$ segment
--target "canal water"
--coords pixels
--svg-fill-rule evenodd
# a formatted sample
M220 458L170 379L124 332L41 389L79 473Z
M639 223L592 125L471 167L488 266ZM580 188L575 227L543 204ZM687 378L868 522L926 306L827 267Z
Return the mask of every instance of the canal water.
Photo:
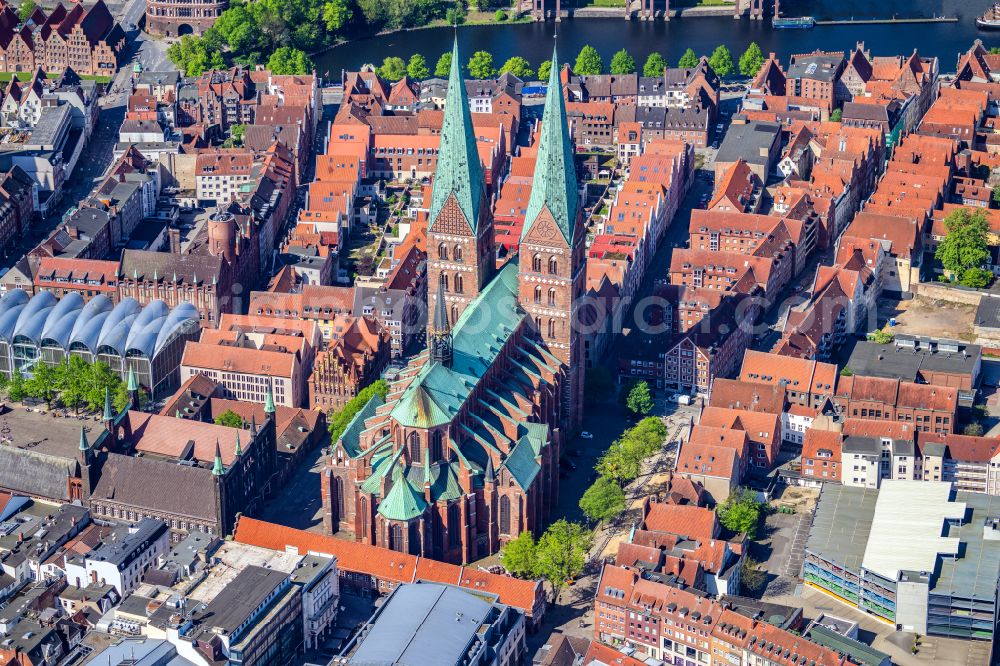
M734 20L730 17L694 17L651 22L590 18L567 19L558 24L552 22L459 27L460 48L465 55L483 49L492 53L497 66L513 55L525 57L535 66L550 57L553 36L557 28L561 59L571 60L586 43L596 47L607 65L613 52L625 46L641 66L649 52L659 51L673 65L685 50L692 47L698 55L708 55L720 43L726 44L736 58L754 40L765 54L774 52L783 57L816 49L848 50L861 39L874 55L908 54L916 47L923 55L939 57L942 72L954 71L958 54L966 50L977 37L987 46L1000 46L1000 32L978 31L974 18L992 4L992 0L782 0L782 9L786 16L812 15L819 20L828 19L957 16L959 23L818 26L810 30L773 30L769 21ZM452 28L436 28L400 32L351 42L316 56L317 70L337 79L341 69L356 69L364 63L381 63L386 56L408 57L416 52L425 55L432 69L439 56L451 47Z

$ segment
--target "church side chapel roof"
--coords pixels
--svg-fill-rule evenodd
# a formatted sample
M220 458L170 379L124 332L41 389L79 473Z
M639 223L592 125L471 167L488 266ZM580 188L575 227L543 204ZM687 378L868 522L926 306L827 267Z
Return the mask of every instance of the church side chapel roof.
M386 518L391 520L404 521L418 517L426 510L427 505L422 492L416 488L400 465L393 465L393 480L392 487L378 506L378 512Z
M425 363L391 411L391 417L405 427L427 428L449 423L459 411L480 379L490 367L526 314L517 301L518 281L517 264L509 261L461 315L453 328L453 360L450 368L438 363Z

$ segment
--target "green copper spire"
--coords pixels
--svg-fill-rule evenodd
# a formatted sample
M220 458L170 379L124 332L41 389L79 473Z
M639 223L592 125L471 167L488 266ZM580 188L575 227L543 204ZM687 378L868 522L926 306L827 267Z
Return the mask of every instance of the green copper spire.
M240 437L239 431L237 431L236 436L236 440L235 455L240 458L243 454Z
M464 81L462 77L456 36L453 50L445 110L429 215L429 226L433 227L449 197L453 194L470 227L474 232L478 232L479 214L484 182Z
M104 422L113 421L114 419L114 413L112 407L112 405L109 388L105 386L105 396L103 418Z
M218 439L217 439L215 451L214 466L213 464L212 472L213 476L222 476L225 471L222 460L220 447Z
M127 380L127 392L134 392L139 390L139 387L136 374L134 368L130 367Z
M276 411L272 388L272 387L269 383L265 399L264 408L264 414L274 414Z
M542 122L542 127L534 175L521 238L525 238L543 209L547 207L568 244L572 246L578 207L578 193L572 144L569 131L556 51L554 47Z
M85 428L81 427L79 446L79 451L88 451L90 448L90 446L85 433Z

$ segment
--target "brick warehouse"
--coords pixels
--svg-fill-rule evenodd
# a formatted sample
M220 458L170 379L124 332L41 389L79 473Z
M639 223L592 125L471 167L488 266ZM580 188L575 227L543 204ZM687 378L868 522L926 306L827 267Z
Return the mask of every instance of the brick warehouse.
M580 423L582 398L582 344L570 324L573 299L583 294L584 233L564 101L559 93L557 66L553 67L543 118L537 169L520 242L521 257L495 269L493 229L465 91L460 78L456 44L428 227L429 276L436 289L429 299L428 351L417 357L391 386L385 404L376 395L359 413L333 447L321 478L326 531L351 533L358 542L450 562L468 562L496 552L504 542L525 530L538 530L557 498L559 453L563 435Z

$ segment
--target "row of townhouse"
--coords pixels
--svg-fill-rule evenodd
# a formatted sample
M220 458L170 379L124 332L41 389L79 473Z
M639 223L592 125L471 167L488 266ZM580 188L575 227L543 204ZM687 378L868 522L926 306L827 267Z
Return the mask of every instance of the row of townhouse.
M594 639L615 646L628 647L634 656L668 663L736 666L765 664L780 666L842 666L859 663L844 653L820 645L800 635L801 613L796 614L781 627L755 618L752 613L726 601L716 601L689 590L661 582L658 576L635 568L605 563L599 579L594 604L595 615Z
M892 114L883 112L890 130L898 128L905 133L911 131L937 95L938 58L922 58L915 49L911 55L873 56L860 41L850 53L816 51L812 53L791 55L787 71L772 52L751 83L745 104L748 109L766 114L758 118L791 122L795 120L826 120L839 108L849 120L857 118L856 126L872 125L870 118L879 118L879 114L865 113L859 105L870 107L882 107Z
M847 418L839 430L814 428L807 431L803 444L799 482L805 485L815 486L821 483L839 483L846 486L878 489L885 479L952 482L957 490L1000 496L1000 438L921 432L907 423Z
M40 7L36 7L25 21L20 20L17 7L4 3L0 7L0 71L13 72L33 72L40 69L49 72L60 72L69 67L81 75L94 76L114 76L125 49L126 35L103 0L98 0L86 10L82 4L72 5L68 11L62 4L56 4L50 13L46 14Z

